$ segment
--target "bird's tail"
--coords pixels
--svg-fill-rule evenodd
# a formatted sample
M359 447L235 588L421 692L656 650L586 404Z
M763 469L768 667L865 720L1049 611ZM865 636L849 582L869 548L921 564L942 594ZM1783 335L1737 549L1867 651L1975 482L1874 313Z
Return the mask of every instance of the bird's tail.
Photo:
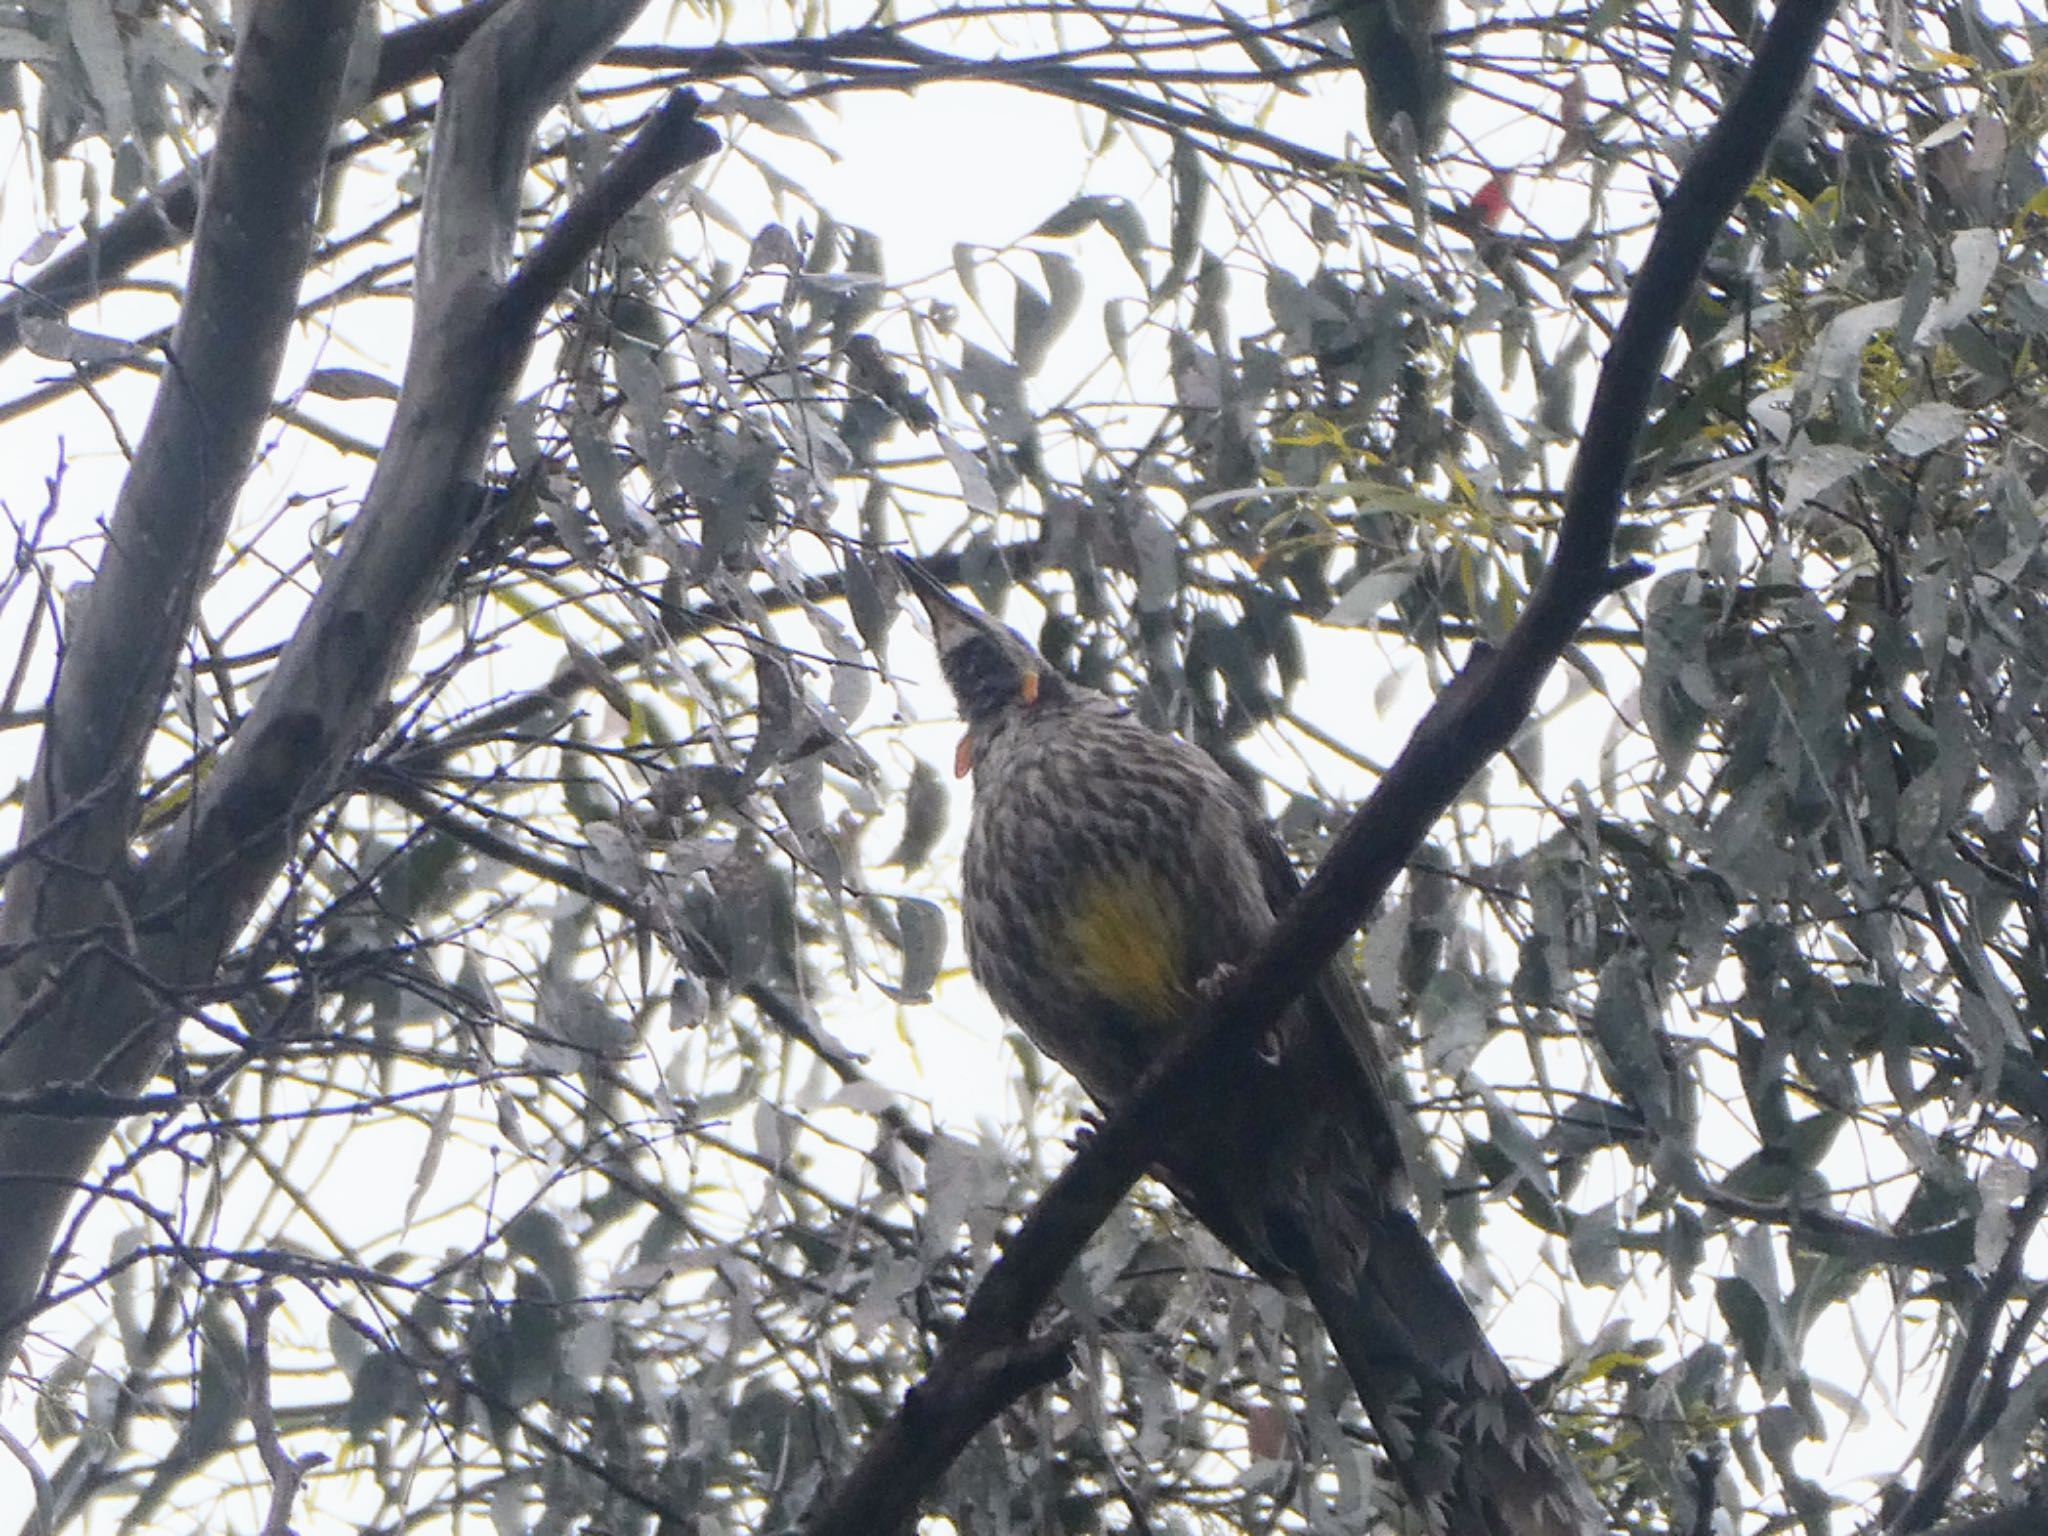
M1381 1441L1397 1482L1437 1536L1601 1536L1607 1521L1568 1451L1521 1392L1407 1207L1407 1182L1392 1074L1378 1052L1356 983L1331 967L1262 1046L1225 1055L1218 1068L1232 1089L1168 1146L1162 1159L1168 1181L1203 1221L1258 1272L1311 1300Z
M1520 1390L1411 1214L1383 1206L1331 1219L1327 1209L1272 1235L1285 1247L1287 1264L1321 1318L1408 1497L1445 1536L1599 1536L1606 1519L1574 1461Z

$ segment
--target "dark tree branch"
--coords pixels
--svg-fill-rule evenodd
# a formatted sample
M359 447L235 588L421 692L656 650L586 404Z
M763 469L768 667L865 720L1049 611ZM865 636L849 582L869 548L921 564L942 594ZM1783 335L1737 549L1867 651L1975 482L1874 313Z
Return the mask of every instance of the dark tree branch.
M1602 371L1568 487L1557 549L1530 603L1498 652L1476 650L1267 941L1224 992L1198 1011L1185 1041L1075 1155L989 1270L947 1346L843 1483L807 1512L807 1536L869 1536L904 1529L962 1445L1004 1405L990 1400L977 1423L927 1424L915 1406L920 1398L980 1402L967 1384L987 1376L986 1356L1013 1352L1085 1243L1152 1160L1174 1121L1200 1117L1228 1091L1237 1049L1269 1024L1338 953L1472 775L1511 740L1532 709L1539 688L1592 608L1636 571L1610 566L1610 554L1636 438L1665 354L1710 246L1758 169L1833 12L1830 0L1783 0L1764 37L1751 72L1695 154L1668 201Z
M751 75L770 67L810 73L837 69L846 77L812 84L800 94L819 97L853 89L907 91L929 83L973 81L1011 86L1071 101L1143 125L1169 131L1191 132L1218 143L1245 145L1272 157L1268 164L1318 175L1337 173L1360 176L1385 196L1406 197L1399 180L1225 116L1106 84L1087 71L1054 57L972 58L947 53L916 42L888 27L865 27L817 37L756 44L703 46L635 45L616 49L615 60L650 68L684 71L697 78ZM1446 208L1442 213L1456 224L1469 223L1457 210ZM1331 67L1349 68L1348 59Z
M2004 1251L1994 1269L1986 1276L1970 1310L1963 1337L1948 1359L1945 1380L1919 1447L1923 1470L1922 1481L1888 1524L1887 1530L1905 1536L1928 1529L1948 1506L1969 1456L1996 1422L1996 1411L1982 1412L1987 1403L2002 1401L2020 1354L2017 1346L2000 1352L2002 1371L1987 1372L1998 1324L2019 1281L2024 1254L2048 1208L2048 1171L2037 1170L2025 1201L2014 1216ZM2030 1331L2038 1312L2030 1306L2029 1315L2014 1326Z
M1965 1269L1973 1260L1975 1220L1965 1219L1907 1232L1888 1232L1833 1212L1787 1201L1764 1201L1735 1196L1703 1179L1687 1192L1704 1207L1717 1213L1782 1228L1790 1242L1798 1248L1850 1260L1860 1265L1907 1268L1944 1274Z
M2048 1498L2041 1497L2041 1489L2037 1487L2026 1501L2008 1508L1947 1523L1933 1529L1928 1536L2037 1536L2048 1524Z
M708 157L720 147L719 135L696 117L702 103L694 91L682 88L671 92L600 174L595 183L550 226L508 282L502 304L504 323L524 335L534 331L546 310L621 217L625 215L668 176Z
M1723 1458L1722 1448L1717 1445L1691 1451L1687 1457L1687 1469L1692 1474L1694 1497L1693 1523L1690 1536L1712 1536L1717 1501L1716 1494Z

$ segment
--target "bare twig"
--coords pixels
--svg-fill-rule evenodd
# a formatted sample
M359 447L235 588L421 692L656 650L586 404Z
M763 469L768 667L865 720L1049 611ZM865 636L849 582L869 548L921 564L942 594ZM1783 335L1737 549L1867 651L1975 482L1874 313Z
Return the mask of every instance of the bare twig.
M54 1503L51 1485L31 1451L4 1426L0 1424L0 1446L16 1459L30 1482L35 1504L26 1529L36 1536L51 1536L55 1528Z
M285 1451L278 1430L270 1392L271 1372L268 1323L283 1299L272 1283L263 1283L253 1300L237 1292L247 1327L247 1409L258 1454L271 1481L271 1499L261 1531L263 1536L289 1536L291 1510L306 1474L330 1459L318 1450L295 1458Z

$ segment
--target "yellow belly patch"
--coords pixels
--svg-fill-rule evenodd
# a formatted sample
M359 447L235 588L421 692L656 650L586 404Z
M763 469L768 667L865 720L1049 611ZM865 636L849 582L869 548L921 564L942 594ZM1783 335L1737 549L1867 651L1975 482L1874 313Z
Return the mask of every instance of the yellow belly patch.
M1068 960L1076 980L1111 1004L1159 1027L1177 1023L1190 1010L1192 995L1187 976L1182 902L1194 894L1173 892L1159 876L1132 869L1089 879L1075 890L1068 912L1065 937Z

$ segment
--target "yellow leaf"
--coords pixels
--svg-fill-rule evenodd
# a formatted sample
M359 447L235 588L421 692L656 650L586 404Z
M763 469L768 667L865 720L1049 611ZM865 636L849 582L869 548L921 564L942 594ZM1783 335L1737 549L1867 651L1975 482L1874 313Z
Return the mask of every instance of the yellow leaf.
M562 631L543 605L525 597L514 588L500 588L493 591L492 596L509 608L524 621L530 623L552 638L562 639Z

